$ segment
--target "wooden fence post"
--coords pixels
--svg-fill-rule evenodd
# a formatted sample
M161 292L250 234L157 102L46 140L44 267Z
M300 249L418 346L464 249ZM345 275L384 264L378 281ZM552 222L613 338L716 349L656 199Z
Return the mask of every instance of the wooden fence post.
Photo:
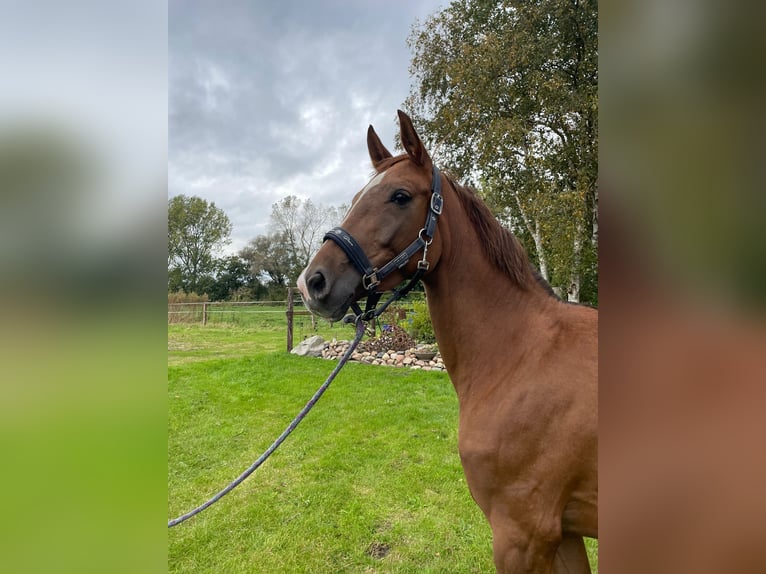
M207 312L208 314L207 307L207 302L203 302L202 324L204 327L207 323Z
M287 309L286 313L287 317L287 351L290 352L293 347L293 318L294 314L293 297L294 293L292 287L289 287L287 294Z

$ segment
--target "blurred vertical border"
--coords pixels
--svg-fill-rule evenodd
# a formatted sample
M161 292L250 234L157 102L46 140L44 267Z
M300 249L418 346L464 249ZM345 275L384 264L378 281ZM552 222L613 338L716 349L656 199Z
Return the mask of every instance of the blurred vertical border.
M766 125L766 78L762 55L766 53L765 6L754 2L651 0L644 2L602 2L600 6L600 293L600 519L599 564L603 572L766 572L766 536L760 524L766 510L763 486L766 482L766 322L766 168L764 129Z
M0 24L0 332L0 435L3 471L0 475L3 520L0 529L0 572L161 572L166 570L166 328L164 316L166 281L167 46L167 4L146 0L116 3L88 1L57 2L32 0L28 2L2 2Z

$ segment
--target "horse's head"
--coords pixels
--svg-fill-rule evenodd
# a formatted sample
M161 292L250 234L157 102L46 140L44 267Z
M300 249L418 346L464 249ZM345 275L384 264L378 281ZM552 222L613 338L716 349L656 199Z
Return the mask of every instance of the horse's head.
M308 307L313 311L331 320L340 320L352 303L370 293L391 290L403 280L411 277L420 269L425 274L437 264L441 249L436 223L442 207L440 176L407 115L399 111L401 140L406 153L393 158L370 125L367 137L368 150L376 174L354 198L350 209L340 227L327 233L325 242L298 279L298 286Z

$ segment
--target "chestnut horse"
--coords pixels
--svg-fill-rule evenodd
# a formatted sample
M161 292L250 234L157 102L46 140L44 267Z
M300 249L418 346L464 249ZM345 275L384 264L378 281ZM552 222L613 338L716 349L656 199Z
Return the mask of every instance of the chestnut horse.
M590 572L582 536L597 537L597 310L561 302L533 269L519 241L499 224L477 194L438 172L407 115L399 111L400 131L405 154L393 157L370 126L366 141L376 175L356 196L340 228L336 228L301 275L298 284L309 309L331 320L338 320L365 294L390 290L403 280L421 274L434 330L445 365L459 400L459 452L470 492L492 527L495 568L500 572ZM362 250L362 263L355 262L355 250Z

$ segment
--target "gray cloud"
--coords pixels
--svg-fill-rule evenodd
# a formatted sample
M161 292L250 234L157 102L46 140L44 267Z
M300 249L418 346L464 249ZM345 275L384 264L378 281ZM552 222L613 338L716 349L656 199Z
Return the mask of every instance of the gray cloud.
M405 42L413 23L443 7L445 0L422 0L379 3L356 1L207 2L170 0L169 9L169 195L182 194L203 196L225 210L234 225L232 250L236 250L258 234L265 232L272 204L290 193L325 204L347 203L371 173L365 145L366 125L373 124L385 143L393 146L396 111L408 94L410 83L408 71L410 54Z

